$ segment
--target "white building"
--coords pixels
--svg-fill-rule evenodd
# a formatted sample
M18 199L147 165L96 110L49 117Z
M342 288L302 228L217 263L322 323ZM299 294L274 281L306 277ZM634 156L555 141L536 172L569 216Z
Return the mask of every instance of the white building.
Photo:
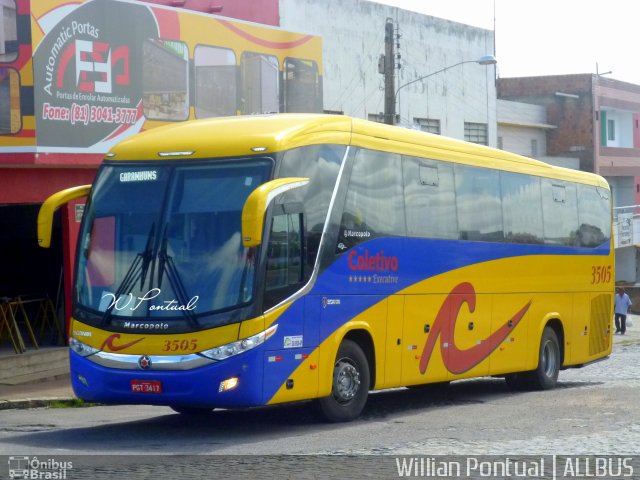
M422 129L448 136L496 146L496 100L495 67L479 65L474 61L494 52L494 35L491 31L363 0L280 0L280 26L285 29L322 36L323 42L324 109L358 117L379 120L384 110L384 76L378 72L379 57L385 52L385 22L391 18L396 28L395 53L401 56L395 60L402 67L396 71L395 89L420 77L434 73L427 78L400 89L397 95L396 112L402 125L419 125Z

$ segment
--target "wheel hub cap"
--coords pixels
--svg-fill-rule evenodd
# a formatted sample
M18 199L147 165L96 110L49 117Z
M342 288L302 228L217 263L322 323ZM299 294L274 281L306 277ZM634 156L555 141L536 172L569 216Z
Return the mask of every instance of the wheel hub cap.
M360 375L357 369L352 364L341 362L336 366L335 392L335 396L338 401L344 403L353 399L359 390L360 382Z

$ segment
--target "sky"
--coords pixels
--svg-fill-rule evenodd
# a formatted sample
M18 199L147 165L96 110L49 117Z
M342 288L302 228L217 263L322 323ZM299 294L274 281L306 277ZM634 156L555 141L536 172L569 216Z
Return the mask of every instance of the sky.
M640 63L635 57L636 44L640 43L637 24L638 10L635 1L623 0L610 0L595 2L578 0L373 0L377 2L492 30L494 29L494 4L495 14L496 56L498 60L498 76L503 77L529 76L584 73L606 73L607 77L640 85Z

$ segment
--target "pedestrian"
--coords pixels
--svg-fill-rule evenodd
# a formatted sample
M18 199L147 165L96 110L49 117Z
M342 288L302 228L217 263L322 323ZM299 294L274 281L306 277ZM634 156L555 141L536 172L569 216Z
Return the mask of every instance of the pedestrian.
M614 313L615 313L615 325L616 329L614 333L624 335L626 331L626 318L632 303L629 296L625 292L624 287L617 287L616 289Z

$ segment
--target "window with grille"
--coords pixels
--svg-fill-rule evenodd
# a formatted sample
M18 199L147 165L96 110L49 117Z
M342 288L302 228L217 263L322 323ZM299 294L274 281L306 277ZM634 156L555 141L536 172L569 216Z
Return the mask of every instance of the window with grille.
M465 122L464 126L464 130L465 140L469 142L485 145L488 145L488 127L486 123Z
M426 132L441 135L441 125L439 119L421 118L414 118L414 123L419 126L420 130Z

